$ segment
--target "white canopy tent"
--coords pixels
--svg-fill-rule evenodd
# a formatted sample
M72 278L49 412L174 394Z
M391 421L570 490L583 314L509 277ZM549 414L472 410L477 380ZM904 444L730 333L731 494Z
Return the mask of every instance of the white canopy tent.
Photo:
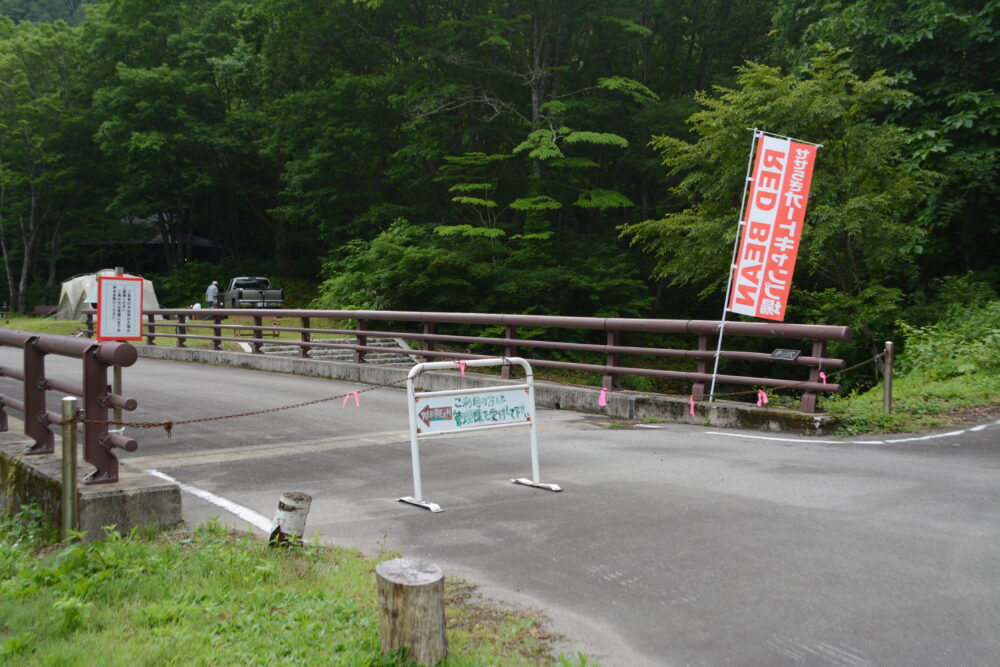
M98 280L99 276L115 277L115 269L102 269L96 273L78 275L62 283L58 309L54 317L58 320L78 320L82 318L82 311L87 308L96 307ZM143 278L143 309L158 309L160 306L151 281ZM124 277L140 277L125 273Z

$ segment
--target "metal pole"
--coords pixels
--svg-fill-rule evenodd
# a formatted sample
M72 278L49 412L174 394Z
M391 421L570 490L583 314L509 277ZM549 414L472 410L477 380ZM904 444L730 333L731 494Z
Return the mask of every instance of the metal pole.
M763 133L754 127L751 149L749 155L744 185L744 189L742 194L740 208L738 212L739 221L737 233L733 248L729 270L724 307L718 333L717 348L715 356L709 398L710 402L714 401L714 394L725 327L733 278L733 272L736 266L736 258L742 236L742 231L746 224L744 219L746 200L753 167L753 162L757 141Z
M415 401L415 391L412 376L407 379L407 398L411 415L409 428L410 432L412 472L414 487L414 498L418 503L423 501L422 494L420 460L418 438L416 420L413 416Z
M62 539L69 539L71 532L78 529L77 467L76 424L77 405L78 399L74 397L63 397L62 402L62 492L61 500L62 508Z
M891 341L886 341L885 345L884 376L884 388L883 407L885 415L891 413L892 409L892 389L893 373L894 343Z
M122 367L116 364L113 368L113 393L119 396L122 396ZM123 413L121 407L115 407L113 410L113 419L117 422L121 422Z

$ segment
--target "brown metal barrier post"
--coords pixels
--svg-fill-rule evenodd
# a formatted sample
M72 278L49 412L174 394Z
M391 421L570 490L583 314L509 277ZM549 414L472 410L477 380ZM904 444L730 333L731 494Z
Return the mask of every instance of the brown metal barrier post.
M356 336L357 344L359 346L367 346L367 336L360 334L360 332L366 330L367 326L367 320L358 318L356 321L358 333ZM355 349L353 363L365 363L365 351L361 349Z
M147 330L147 337L146 335L148 345L155 345L155 314L151 313L147 313L147 318L148 323ZM90 316L88 313L88 319Z
M800 409L804 412L816 412L817 395L817 391L807 390L802 395L800 403ZM814 340L812 346L812 356L819 359L823 359L826 349L826 341L822 340ZM822 369L818 366L810 366L809 373L809 382L817 382L820 378L819 374Z
M425 352L433 352L435 349L434 341L430 338L423 338L421 342L421 350ZM422 324L422 333L426 336L432 336L435 332L435 327L433 322L424 321ZM431 357L427 355L422 355L421 360L426 363L430 361Z
M23 384L25 433L36 442L23 453L27 455L54 453L54 437L48 426L45 402L45 375L44 352L37 347L38 336L31 336L24 341L23 356Z
M221 338L222 334L221 323L224 316L217 315L213 315L212 318L214 326L213 330L212 349L217 351L222 349Z
M252 352L255 354L262 354L262 344L261 339L263 335L262 327L263 325L263 317L259 315L252 316L253 322L253 335L254 341L251 343L252 347Z
M703 400L705 396L705 387L706 383L703 381L697 381L692 384L692 396L697 400ZM696 372L700 374L707 374L709 371L709 357L699 356L696 365ZM705 334L698 334L698 345L697 349L700 353L709 351L709 336Z
M108 405L112 404L111 395L107 390L107 370L110 365L131 366L137 358L137 351L131 345L116 348L110 354L98 344L83 353L83 408L85 417L83 460L95 466L95 470L85 477L85 485L116 482L119 476L118 458L111 452L113 447L120 446L128 451L134 451L137 446L135 441L108 433Z
M309 347L308 343L311 342L311 334L308 330L311 325L311 318L307 317L302 317L300 320L302 330L300 333L301 344L299 352L299 356L302 358L309 358Z
M610 347L619 347L621 338L621 332L616 330L607 331L607 345ZM602 388L609 390L613 389L615 374L611 372L606 372L602 378ZM614 352L608 351L606 358L606 365L609 369L617 366L618 362L618 354Z
M509 342L505 346L503 355L507 358L518 357L518 347L514 344ZM517 339L517 327L514 325L505 325L505 338L509 341ZM504 364L501 369L501 378L510 380L513 376L513 364Z
M179 348L186 348L186 342L187 328L185 324L188 318L184 315L177 315L178 325L176 328L178 336L176 346Z

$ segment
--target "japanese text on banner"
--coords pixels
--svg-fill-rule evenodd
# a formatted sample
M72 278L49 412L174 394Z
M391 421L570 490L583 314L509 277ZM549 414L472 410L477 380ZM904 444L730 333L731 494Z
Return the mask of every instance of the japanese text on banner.
M742 229L739 249L733 269L733 282L728 311L783 322L802 231L817 146L764 135L758 139L756 159Z

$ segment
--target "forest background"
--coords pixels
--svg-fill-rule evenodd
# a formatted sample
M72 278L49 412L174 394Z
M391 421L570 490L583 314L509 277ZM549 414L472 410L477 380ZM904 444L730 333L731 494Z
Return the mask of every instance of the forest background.
M154 279L162 303L178 308L198 299L210 280L264 274L285 287L292 306L718 319L721 309L753 127L822 144L786 321L853 326L858 359L907 327L924 326L993 304L1000 286L997 148L1000 113L994 0L201 0L0 0L0 297L16 312L56 301L61 280L112 265Z

